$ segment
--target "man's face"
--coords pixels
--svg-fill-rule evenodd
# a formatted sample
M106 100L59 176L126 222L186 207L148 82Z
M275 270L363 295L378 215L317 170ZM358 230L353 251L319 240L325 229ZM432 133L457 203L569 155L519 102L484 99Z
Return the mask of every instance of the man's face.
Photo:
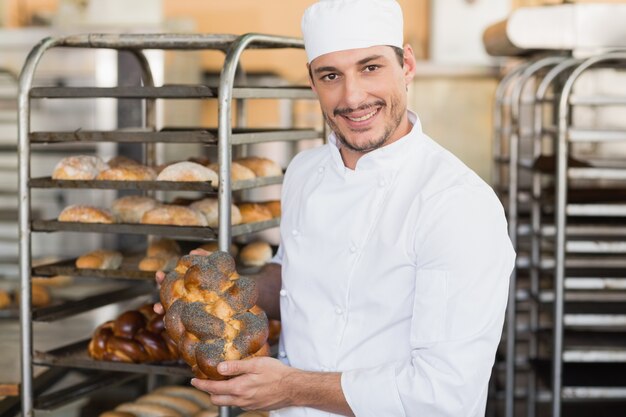
M355 152L365 153L381 147L398 139L407 133L408 123L406 118L407 98L406 88L414 74L414 59L409 46L405 47L405 65L401 67L394 49L388 46L374 46L374 47L333 52L318 57L310 63L311 84L318 97L325 119L338 138L342 145Z

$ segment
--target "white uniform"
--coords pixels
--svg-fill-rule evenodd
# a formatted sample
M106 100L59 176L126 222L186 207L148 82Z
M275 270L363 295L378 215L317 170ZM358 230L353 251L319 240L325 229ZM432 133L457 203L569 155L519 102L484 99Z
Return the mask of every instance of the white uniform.
M334 134L327 145L301 153L294 158L285 177L282 196L281 247L274 261L282 264L281 317L283 328L279 355L284 362L302 370L342 372L341 385L348 402L356 416L387 417L414 416L423 417L484 415L489 377L502 330L510 275L515 257L508 235L503 209L493 191L469 168L423 133L416 115L408 113L414 128L406 137L360 157L355 171L343 165ZM275 416L327 416L331 414L313 409L293 407L273 412Z

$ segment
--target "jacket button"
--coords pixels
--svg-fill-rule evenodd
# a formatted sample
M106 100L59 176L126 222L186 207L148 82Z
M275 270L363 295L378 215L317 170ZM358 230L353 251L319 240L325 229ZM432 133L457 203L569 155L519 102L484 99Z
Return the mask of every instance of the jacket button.
M340 307L336 307L335 309L335 313L338 315L340 315L344 312L343 311Z
M281 289L279 293L281 295L279 296L285 297L287 294L287 290L283 289Z
M318 173L321 174L323 173L325 169L323 168L325 167L319 167L318 169Z
M287 356L285 351L279 351L279 357L284 358Z
M293 236L297 236L299 233L300 232L296 229L293 229L291 232Z
M357 247L354 245L352 245L349 249L350 252L354 254L355 253L357 252Z

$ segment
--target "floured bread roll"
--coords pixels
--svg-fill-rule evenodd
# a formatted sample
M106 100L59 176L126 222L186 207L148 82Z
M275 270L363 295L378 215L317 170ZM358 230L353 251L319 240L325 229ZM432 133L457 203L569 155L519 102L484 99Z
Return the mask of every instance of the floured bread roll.
M130 158L123 156L119 155L110 159L107 163L109 167L114 168L122 166L135 165L141 165L140 163Z
M144 271L169 271L173 269L178 261L178 257L172 257L154 256L152 257L149 256L142 258L138 265L139 270Z
M94 250L77 258L75 264L77 268L90 269L118 269L124 259L120 252L108 250Z
M250 169L238 163L233 161L231 164L231 181L239 181L252 179L256 178L256 174ZM219 166L217 163L213 163L207 166L214 171L219 174Z
M272 201L267 201L263 203L262 204L269 209L273 217L281 217L281 205L280 200L274 200Z
M210 181L215 188L218 184L218 176L216 172L202 165L193 162L183 161L168 166L163 169L157 177L157 181L197 182L205 182Z
M67 157L58 162L52 174L52 179L63 180L92 180L96 178L100 171L107 169L109 167L97 156L81 155Z
M267 263L273 257L271 246L266 242L259 241L257 242L253 242L243 247L240 253L239 257L242 264L246 266L261 266Z
M185 398L168 396L158 393L149 393L136 399L135 402L139 404L152 404L159 405L171 408L183 415L185 417L193 417L197 412L201 411L201 407L194 402Z
M219 246L217 241L213 241L202 245L197 249L201 249L211 254L218 251L219 250ZM229 254L234 258L238 256L239 250L238 246L232 243L231 244L229 250Z
M199 210L188 207L173 205L163 205L148 211L142 216L141 223L146 224L174 225L181 226L209 226L205 217Z
M206 198L195 202L190 205L190 207L199 211L203 213L207 220L209 227L218 227L218 216L219 210L218 203L218 199L214 198ZM241 224L242 220L242 217L238 207L231 203L231 225Z
M134 416L141 417L183 417L185 416L172 408L161 405L143 403L143 404L131 402L127 402L116 407L115 411L122 411L130 413Z
M160 394L172 397L184 398L191 401L198 405L202 409L208 411L216 411L219 409L212 403L209 395L193 387L179 386L166 386L155 389L152 393L155 394Z
M80 205L72 205L65 208L58 217L58 221L65 222L96 223L103 223L108 224L115 223L115 218L108 210L90 206Z
M97 176L96 180L123 181L153 181L156 177L156 172L151 168L143 165L135 164L122 164L103 171Z
M52 300L52 297L47 287L36 284L31 284L31 305L34 307L44 307L50 304ZM15 293L15 302L19 305L21 297L19 289Z
M125 223L139 223L143 215L148 211L158 206L159 204L156 200L150 197L140 196L124 196L113 201L111 208L112 213L116 216L118 222Z
M7 291L0 289L0 309L5 309L11 305L11 299L10 295Z
M238 205L242 218L242 223L246 224L256 222L271 220L273 219L272 213L270 211L265 205L257 203L242 203Z
M256 157L252 156L235 160L236 162L248 168L254 172L257 177L282 176L283 174L282 168L275 162L269 159L260 157Z

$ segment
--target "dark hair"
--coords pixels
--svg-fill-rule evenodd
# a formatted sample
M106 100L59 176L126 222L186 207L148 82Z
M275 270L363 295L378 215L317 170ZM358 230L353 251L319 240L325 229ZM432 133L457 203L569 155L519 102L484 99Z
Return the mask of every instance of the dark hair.
M404 52L403 48L398 47L394 46L390 46L394 51L400 66L403 67L404 65ZM314 82L310 65L307 65L308 70L310 79Z

